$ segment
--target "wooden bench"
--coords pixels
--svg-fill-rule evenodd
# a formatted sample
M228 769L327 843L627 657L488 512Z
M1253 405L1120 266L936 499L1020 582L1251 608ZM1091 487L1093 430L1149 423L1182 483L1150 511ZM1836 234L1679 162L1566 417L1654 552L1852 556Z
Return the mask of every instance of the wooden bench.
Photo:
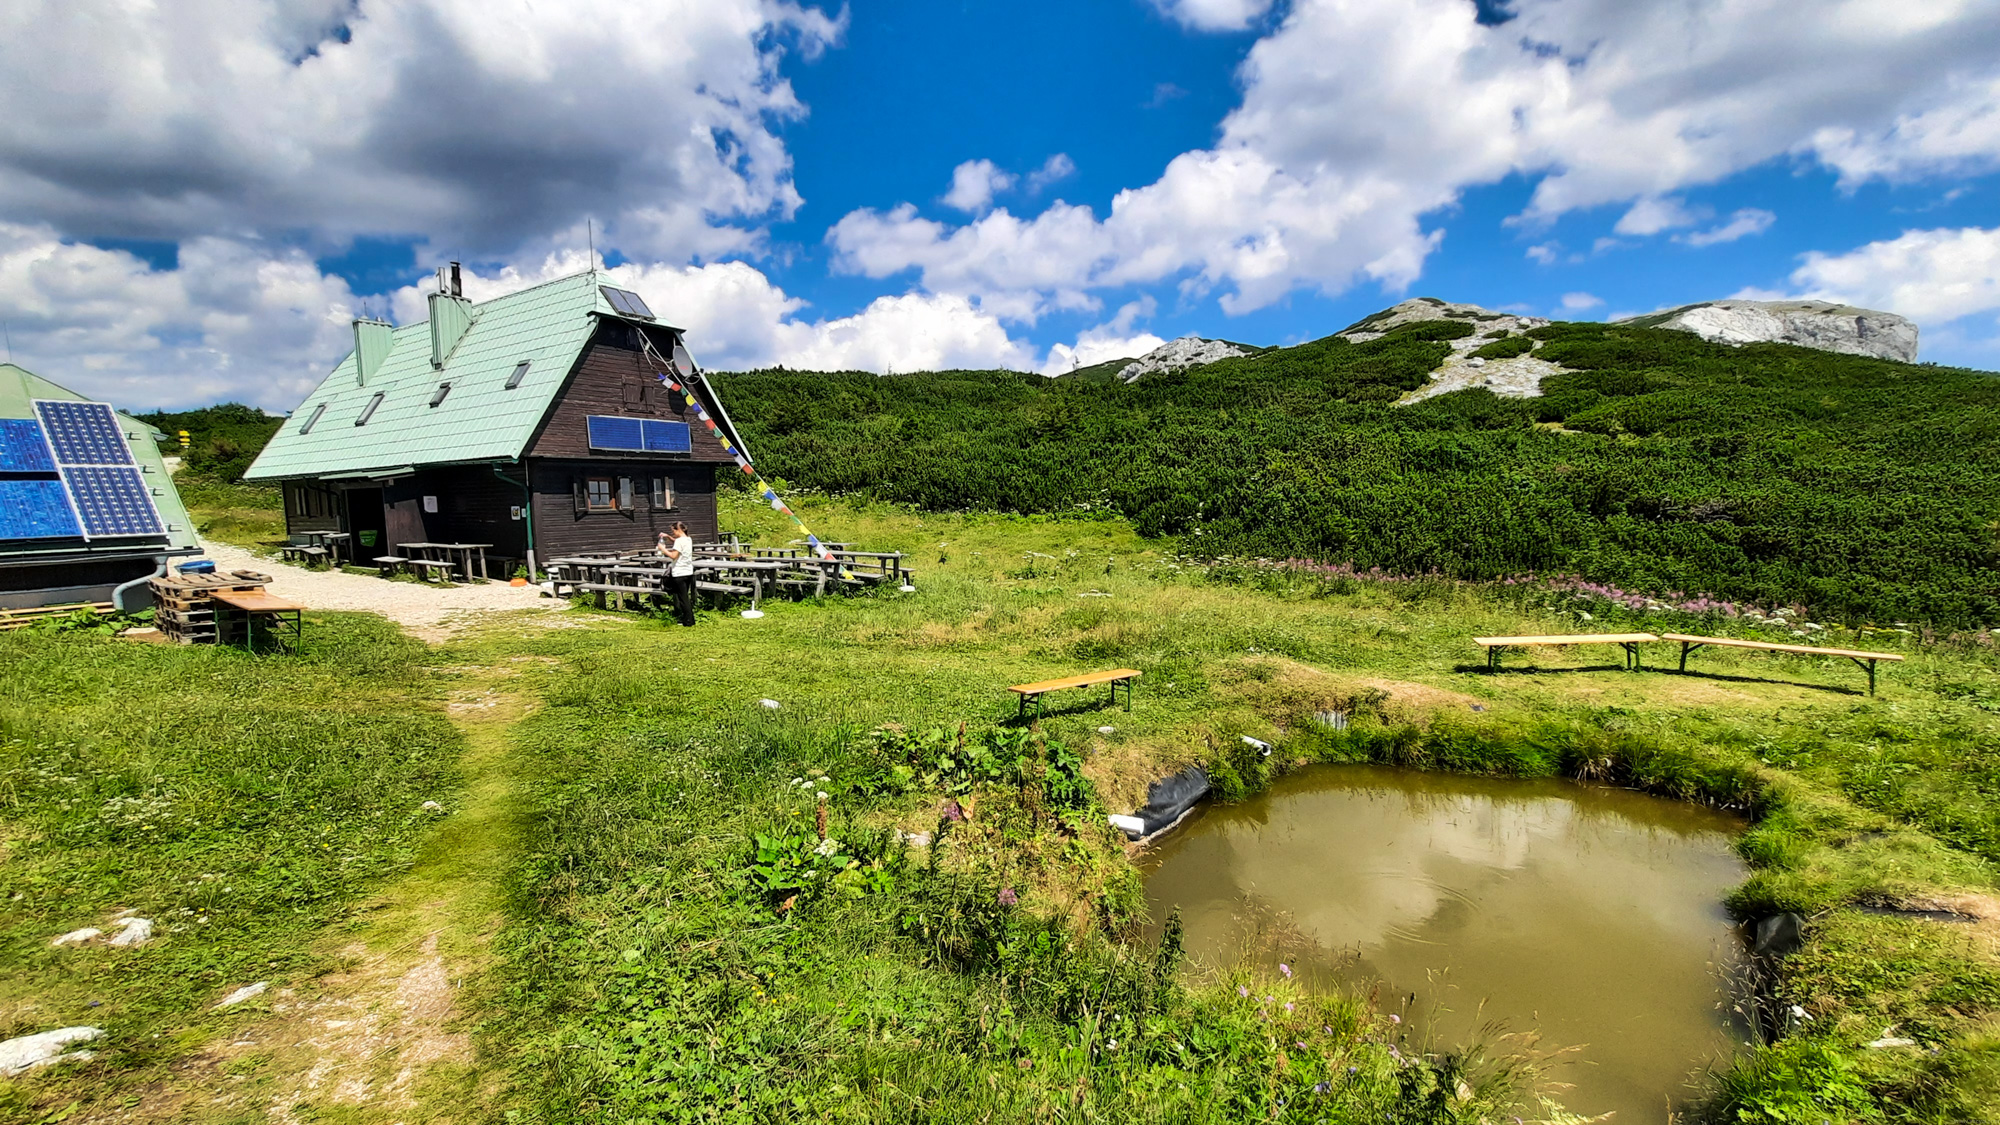
M1037 719L1042 715L1042 696L1048 692L1109 683L1111 687L1111 701L1116 702L1118 684L1123 683L1126 687L1126 711L1131 709L1133 683L1142 673L1131 668L1089 673L1065 678L1009 686L1008 690L1017 694L1019 702L1019 716L1025 717L1026 704L1031 697L1037 704Z
M325 548L315 546L297 545L288 545L281 548L281 556L290 561L297 561L309 566L325 557L328 553Z
M1897 654L1786 644L1731 638L1706 637L1673 633L1660 635L1663 640L1679 642L1681 646L1679 669L1684 672L1689 654L1696 649L1708 645L1804 655L1834 656L1848 659L1867 671L1871 697L1876 693L1876 666L1878 661L1902 662L1906 657Z
M1616 644L1624 648L1627 670L1637 670L1640 666L1638 644L1659 640L1658 636L1648 633L1491 637L1475 637L1473 642L1486 648L1489 670L1498 670L1500 654L1507 648L1533 646L1561 646L1585 644Z
M372 560L378 567L382 575L386 577L403 569L410 560L402 556L390 555L377 557Z
M418 568L418 572L425 582L430 581L432 574L441 571L443 580L449 581L455 568L455 564L449 561L434 560L417 558L407 558L406 565L413 568Z

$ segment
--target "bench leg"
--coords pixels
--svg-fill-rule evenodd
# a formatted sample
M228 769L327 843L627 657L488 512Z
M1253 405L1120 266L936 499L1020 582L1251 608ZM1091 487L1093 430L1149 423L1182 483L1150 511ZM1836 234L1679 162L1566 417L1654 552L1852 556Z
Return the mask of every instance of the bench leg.
M1024 720L1026 703L1028 698L1026 693L1017 693L1017 699L1018 703L1017 708L1017 720Z
M1683 673L1686 671L1687 661L1689 653L1689 643L1684 641L1681 644L1681 650L1679 660L1679 671Z

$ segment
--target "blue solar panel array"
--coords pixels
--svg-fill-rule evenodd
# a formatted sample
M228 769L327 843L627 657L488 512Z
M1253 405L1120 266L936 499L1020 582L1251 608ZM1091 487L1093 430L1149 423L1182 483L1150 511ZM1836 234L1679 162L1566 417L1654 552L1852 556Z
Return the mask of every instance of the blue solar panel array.
M78 537L81 533L61 481L53 479L0 479L0 540Z
M0 472L27 472L54 473L56 465L39 424L34 419L0 419Z
M59 465L133 465L134 461L124 434L110 406L103 403L60 400L37 400L34 405Z
M85 534L91 537L158 535L165 531L141 475L134 467L63 467L62 476L81 516Z
M649 452L691 453L691 426L684 422L645 420L643 424L645 449Z
M592 449L664 453L689 453L692 449L690 424L683 422L628 418L613 416L587 416L589 443Z

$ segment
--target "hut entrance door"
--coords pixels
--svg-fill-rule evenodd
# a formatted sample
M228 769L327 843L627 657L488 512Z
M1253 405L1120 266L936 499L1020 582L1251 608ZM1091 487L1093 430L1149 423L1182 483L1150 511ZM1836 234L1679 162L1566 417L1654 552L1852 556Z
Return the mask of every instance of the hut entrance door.
M379 488L346 489L346 529L355 535L353 545L356 559L367 559L394 552L387 541L383 491Z
M400 552L400 544L427 541L421 497L411 496L396 501L385 508L388 547L393 551Z

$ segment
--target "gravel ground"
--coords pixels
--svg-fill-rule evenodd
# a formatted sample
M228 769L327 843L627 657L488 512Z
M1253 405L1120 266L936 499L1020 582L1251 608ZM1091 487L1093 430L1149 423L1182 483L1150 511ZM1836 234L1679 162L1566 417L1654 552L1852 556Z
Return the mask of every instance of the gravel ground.
M394 621L415 636L433 643L444 641L457 629L493 612L530 610L546 612L566 608L566 601L543 597L537 586L514 587L504 582L464 584L446 590L433 585L387 581L368 573L311 570L254 555L248 550L212 541L203 546L220 573L244 568L274 577L267 587L270 593L314 609L376 612Z

